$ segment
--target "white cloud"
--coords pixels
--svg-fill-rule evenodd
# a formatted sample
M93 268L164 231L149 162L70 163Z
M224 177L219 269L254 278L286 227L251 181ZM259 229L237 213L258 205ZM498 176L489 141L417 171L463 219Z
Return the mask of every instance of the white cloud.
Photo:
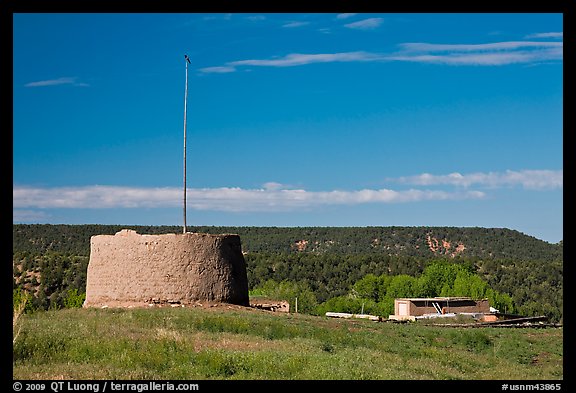
M359 21L343 25L345 26L345 27L354 29L369 30L374 29L378 27L382 24L383 20L383 18L368 18L370 19L366 19Z
M26 87L43 87L47 86L66 85L71 85L81 87L88 87L89 85L85 83L76 82L78 78L76 77L61 77L61 78L31 82L24 85Z
M422 186L441 185L449 185L465 187L476 185L494 188L499 187L507 187L520 186L526 189L539 190L563 188L563 171L543 170L528 170L516 171L508 170L504 172L472 173L463 175L457 172L446 175L434 175L426 173L414 176L396 178L387 180L406 184Z
M254 16L249 16L245 18L251 21L260 21L268 19L263 15L256 15Z
M343 19L347 19L356 15L358 14L356 13L341 13L336 16L336 19L342 20Z
M508 42L502 42L482 44L441 44L419 43L404 43L399 45L405 52L450 52L454 53L463 52L503 51L524 48L536 48L549 47L560 48L564 45L560 42L548 42L526 41L512 41Z
M13 187L13 198L14 208L88 208L92 207L99 208L126 207L160 207L173 204L177 201L176 188L141 188L94 185L96 186L74 187L40 188L28 187Z
M269 182L259 189L221 188L187 189L188 206L195 209L239 212L272 211L287 211L329 205L352 205L368 203L401 203L434 200L476 199L484 197L484 193L479 191L451 192L432 190L409 190L397 191L388 189L372 190L367 189L355 191L308 191L301 189L287 189L279 183ZM51 208L145 208L178 207L181 203L181 189L173 187L161 188L148 188L109 186L99 186L40 188L20 186L13 188L13 205L15 209L32 208L44 209Z
M563 39L563 32L547 32L545 33L537 33L528 35L525 37L526 39L539 38L554 38Z
M282 25L282 27L287 28L292 28L304 26L310 24L310 22L300 21L293 21Z
M431 63L458 66L466 65L487 66L497 66L513 64L527 64L531 63L555 60L562 60L563 56L562 49L523 52L503 53L487 53L465 54L433 55L428 54L422 55L400 56L393 56L389 58L391 60L424 63Z
M280 183L274 182L268 182L262 185L264 189L269 190L279 190L283 188L290 188Z
M208 67L199 69L199 71L203 72L204 73L228 73L235 72L237 68L230 66L217 66L213 67Z
M419 43L404 43L399 45L400 51L393 54L386 54L361 51L333 53L308 54L294 53L281 57L266 59L249 59L229 62L222 66L204 68L199 71L206 73L220 73L235 72L239 66L256 66L287 67L304 65L316 63L354 62L395 61L440 64L456 66L499 66L513 64L530 64L551 61L559 61L563 59L563 42L512 41L482 44L441 44Z
M380 189L313 191L295 188L275 182L267 182L261 188L249 189L234 187L187 189L188 206L193 209L238 212L257 212L290 211L330 205L356 205L370 203L402 203L426 201L481 199L487 195L482 191L457 189L453 190L410 189L406 190ZM156 208L177 207L181 205L182 190L178 187L158 187L152 188L92 185L94 186L45 188L25 186L14 186L13 193L14 221L26 221L44 219L44 213L35 209L66 208ZM444 175L433 175L428 173L412 176L387 179L387 181L416 186L452 186L466 188L477 186L488 188L499 188L520 187L530 190L546 190L563 188L563 170L526 170L516 171L508 170L504 172L480 172L465 174L456 172Z
M440 44L418 43L405 43L400 45L402 50L397 54L389 56L388 60L455 65L477 65L492 66L525 63L530 63L554 60L563 60L563 42L555 42L513 41L511 42L503 42L483 44Z
M243 60L226 63L230 66L243 66L247 65L256 66L262 66L285 67L303 65L317 63L343 62L364 61L374 61L377 55L365 52L343 52L339 53L317 54L304 54L294 53L280 58L270 59L259 59Z
M207 21L212 20L230 20L232 17L232 13L228 13L226 14L218 14L210 16L205 16L204 15L203 20Z

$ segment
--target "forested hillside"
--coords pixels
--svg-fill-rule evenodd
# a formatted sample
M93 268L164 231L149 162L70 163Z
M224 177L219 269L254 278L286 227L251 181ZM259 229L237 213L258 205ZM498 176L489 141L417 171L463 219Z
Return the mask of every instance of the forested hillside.
M244 252L292 253L297 252L348 254L371 254L413 257L460 256L498 259L511 258L518 260L541 260L562 259L563 251L562 244L552 244L513 230L500 228L458 227L223 227L211 226L209 227L187 227L190 232L219 233L235 233L240 235ZM176 226L78 225L18 224L13 226L13 250L40 253L47 251L53 251L78 255L89 255L90 237L99 234L113 234L123 229L133 229L142 234L181 233L182 227Z
M404 274L417 277L430 263L441 260L467 266L486 281L496 291L510 295L518 312L524 315L547 315L554 321L561 320L563 295L563 243L551 244L513 230L496 228L425 227L312 227L290 228L266 227L188 227L190 232L221 233L236 233L240 235L247 264L249 286L251 290L270 280L294 282L311 289L318 303L347 294L355 283L367 275L397 275ZM33 305L38 308L61 307L68 303L77 303L76 296L85 292L85 280L90 248L90 237L99 234L113 234L122 229L129 228L143 234L181 233L181 226L63 225L20 225L13 225L13 251L14 289L23 288L34 293Z

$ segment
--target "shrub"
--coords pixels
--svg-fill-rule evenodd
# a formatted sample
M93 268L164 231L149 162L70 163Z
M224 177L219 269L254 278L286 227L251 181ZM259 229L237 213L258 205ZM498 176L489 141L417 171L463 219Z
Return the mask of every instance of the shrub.
M78 289L67 290L67 294L64 300L64 307L67 308L81 308L84 302L86 295L85 293L78 293Z

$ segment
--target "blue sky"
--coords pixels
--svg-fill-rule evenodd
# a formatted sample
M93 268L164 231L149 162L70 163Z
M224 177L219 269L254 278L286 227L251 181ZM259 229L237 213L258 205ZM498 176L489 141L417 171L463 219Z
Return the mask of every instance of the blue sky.
M189 54L187 122L187 225L276 226L454 226L511 228L553 243L563 239L563 14L544 13L468 14L415 14L257 13L178 14L23 14L13 15L13 222L40 223L155 225L182 225L185 56Z

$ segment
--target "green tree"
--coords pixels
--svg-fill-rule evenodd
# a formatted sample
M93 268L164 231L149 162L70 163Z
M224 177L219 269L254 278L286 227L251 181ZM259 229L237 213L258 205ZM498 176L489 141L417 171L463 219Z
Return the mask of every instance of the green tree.
M352 287L352 291L356 296L361 298L370 299L376 302L385 296L387 288L392 278L386 275L377 276L373 274L368 274L361 279L355 282Z
M491 289L493 288L488 288L486 292L486 296L488 299L491 306L497 309L502 313L514 313L516 308L514 305L513 299L507 294L498 292L498 291ZM530 315L529 313L525 315Z
M385 297L394 298L414 297L414 295L418 289L417 285L417 281L414 277L404 274L394 276L391 280Z
M436 289L436 285L432 278L429 275L421 274L416 280L414 287L415 292L415 296L420 297L434 297L438 295Z
M430 297L437 296L449 296L452 291L453 284L457 276L458 272L465 271L466 268L460 265L451 263L446 261L434 261L424 268L422 275L426 277L420 280L421 292Z
M286 280L280 282L270 279L260 286L254 288L253 292L272 299L289 301L291 313L295 311L295 303L297 297L298 305L298 312L305 313L314 313L318 303L314 294L307 283L297 283Z
M486 292L489 287L487 283L481 279L478 275L472 274L466 271L458 272L453 284L451 296L463 296L470 297L474 299L482 299L486 297Z

